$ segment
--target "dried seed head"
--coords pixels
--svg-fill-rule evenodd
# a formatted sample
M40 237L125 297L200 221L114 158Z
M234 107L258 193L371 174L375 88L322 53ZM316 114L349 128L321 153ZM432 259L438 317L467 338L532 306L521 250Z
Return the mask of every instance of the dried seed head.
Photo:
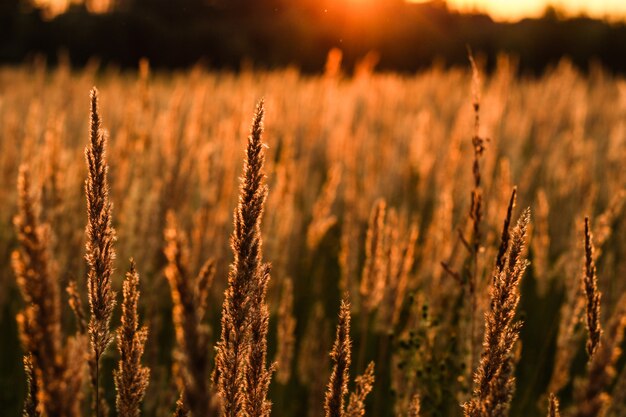
M342 300L339 315L339 321L336 332L336 338L330 355L334 364L327 388L325 399L325 413L326 417L340 417L344 416L344 398L348 391L349 369L351 362L350 316L350 303L346 300Z
M590 361L597 350L601 340L602 330L600 321L601 315L601 305L600 307L601 294L598 288L596 270L594 259L594 248L592 240L592 234L590 226L589 218L585 216L585 266L583 278L583 285L586 297L586 320L588 332L587 351Z

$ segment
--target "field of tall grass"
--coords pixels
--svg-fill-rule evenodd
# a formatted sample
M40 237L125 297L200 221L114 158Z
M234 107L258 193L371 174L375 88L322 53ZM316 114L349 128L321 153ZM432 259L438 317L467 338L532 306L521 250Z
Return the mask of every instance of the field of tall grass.
M626 80L596 68L583 75L565 60L538 78L519 76L514 61L503 57L492 74L485 74L480 64L452 70L438 67L411 76L373 72L367 58L350 77L341 73L339 53L330 53L325 75L310 76L291 69L269 71L209 72L200 67L178 72L151 71L144 61L136 72L90 66L79 71L36 64L0 69L0 328L0 415L54 417L101 416L377 416L468 417L523 416L626 417L626 358L622 354L626 307Z

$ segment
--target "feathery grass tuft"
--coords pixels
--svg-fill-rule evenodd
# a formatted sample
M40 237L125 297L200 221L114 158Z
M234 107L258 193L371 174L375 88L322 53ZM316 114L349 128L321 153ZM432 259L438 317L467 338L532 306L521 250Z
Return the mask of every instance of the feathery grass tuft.
M363 269L359 291L362 298L362 304L367 312L373 311L381 301L384 293L385 279L384 245L385 229L386 203L381 199L377 201L372 209L369 220L366 238L366 254L365 263Z
M89 267L87 283L90 311L89 332L91 349L95 364L91 377L94 394L93 408L97 417L103 416L107 414L103 400L99 383L100 359L110 344L113 338L110 328L110 322L116 302L112 284L113 263L115 258L114 243L116 239L112 223L112 206L109 200L109 187L107 178L108 170L106 159L106 134L102 128L98 108L98 91L94 87L91 91L90 136L90 142L85 151L88 170L88 175L85 186L87 201L87 209L88 221L86 229L86 260Z
M268 368L266 364L267 348L267 339L269 320L269 311L266 301L267 288L270 276L270 268L267 263L257 275L251 297L251 307L249 311L250 337L250 345L246 375L245 406L248 417L269 417L271 409L271 403L267 398L272 375L276 366L274 362Z
M516 203L517 191L517 187L514 187L511 195L507 209L507 213L505 219L501 235L500 244L497 255L496 260L496 266L497 270L501 271L504 267L505 256L509 246L510 236L510 225L512 217L512 213Z
M32 355L28 354L23 357L24 370L26 375L27 389L22 412L22 417L39 417L42 415L38 410L37 402L38 400L38 388L34 373L34 369L32 359Z
M419 417L420 415L420 398L418 394L413 395L413 396L409 405L409 409L408 416L411 417Z
M183 395L182 402L192 415L206 416L210 412L212 397L209 384L210 370L209 328L204 322L208 293L215 273L215 269L213 261L206 262L199 275L192 279L188 270L189 260L186 236L180 231L174 212L168 212L165 233L166 247L164 252L168 262L165 270L165 274L169 283L173 302L173 319L177 344L175 355L175 364L177 368L177 382L180 390Z
M266 337L267 318L262 316L267 313L264 304L267 281L269 277L267 268L262 261L261 219L267 194L263 171L264 159L262 136L263 129L264 103L260 101L256 109L247 145L243 175L241 179L239 199L234 215L234 231L231 238L231 245L234 256L228 279L228 284L222 310L222 333L217 348L215 380L221 400L222 415L226 417L236 417L249 411L263 415L269 411L269 404L266 399L270 370L265 369L265 342L260 341ZM251 332L255 333L251 337L262 346L254 346L254 352L250 352ZM250 378L246 376L250 360L255 362L250 365L255 367ZM253 398L248 396L248 392L254 392Z
M622 353L621 347L624 339L624 331L626 327L626 294L623 294L618 301L616 307L607 326L606 332L602 333L600 342L596 351L588 363L587 376L582 380L576 380L574 393L575 407L572 417L590 417L603 416L612 400L609 391L617 373L615 368Z
M350 394L348 405L345 413L346 417L361 417L365 415L365 401L369 393L372 391L375 379L374 372L374 362L370 362L367 367L364 373L355 379L356 386L355 391Z
M560 417L559 406L559 402L557 398L554 394L551 393L549 397L549 402L548 417Z
M139 319L137 310L139 298L139 275L136 270L134 262L131 258L130 267L123 285L123 298L121 324L117 334L117 344L121 359L118 364L118 368L114 373L115 386L117 391L116 408L120 417L139 417L142 401L149 382L150 369L141 365L141 359L143 354L148 332L145 326L139 328Z
M350 336L350 303L346 300L342 300L341 303L335 341L330 355L334 364L328 385L325 398L325 413L326 417L342 417L345 415L344 408L344 398L348 391L349 369L351 362L351 346L352 344Z
M37 412L48 417L73 417L79 415L80 389L82 383L80 361L69 364L73 354L79 354L79 342L75 339L65 342L61 326L61 314L60 291L54 264L49 252L50 230L47 224L40 224L37 212L39 204L32 194L29 169L24 165L20 167L18 179L18 213L14 220L20 249L12 253L12 264L18 286L26 305L25 309L17 315L17 319L20 337L25 351L29 352L37 394Z
M588 356L591 359L597 350L601 340L602 330L600 319L601 319L601 294L598 288L596 270L594 259L594 248L593 244L589 218L585 216L585 266L583 278L583 286L586 298L586 321L588 332L588 339L586 347Z
M88 328L88 324L85 315L85 313L80 295L77 284L76 280L70 280L70 281L66 289L68 296L68 303L71 309L74 314L78 331L81 334L87 334Z
M474 380L474 391L471 399L463 405L465 417L504 417L508 415L508 410L514 389L513 364L512 350L519 337L521 323L514 320L520 297L519 284L527 266L527 262L522 255L525 248L527 231L530 220L530 210L526 209L521 216L511 234L511 241L504 262L505 268L500 270L496 267L494 273L491 290L491 307L485 318L485 331L482 356Z

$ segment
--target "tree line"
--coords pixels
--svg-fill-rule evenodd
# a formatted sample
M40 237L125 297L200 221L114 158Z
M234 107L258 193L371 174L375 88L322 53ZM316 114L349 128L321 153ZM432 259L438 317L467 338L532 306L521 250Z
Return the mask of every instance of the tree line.
M35 55L43 55L50 62L54 62L61 51L67 51L73 65L84 65L90 58L97 57L104 63L112 63L123 67L136 66L140 58L148 58L153 66L169 68L185 67L204 61L209 67L239 69L244 61L266 68L294 65L305 71L319 71L323 69L328 51L335 47L343 50L344 66L349 69L370 52L377 53L379 69L411 72L429 66L435 61L449 65L466 64L467 45L485 57L487 69L494 66L499 54L505 53L518 57L520 71L538 73L567 56L584 71L594 61L615 72L626 72L626 55L618 53L626 42L626 26L623 22L613 23L584 16L565 18L555 9L548 9L542 17L512 23L496 22L487 15L478 13L462 13L452 10L441 0L424 3L407 3L402 0L372 0L368 6L356 7L348 1L308 0L111 0L106 13L93 13L97 0L74 3L60 15L48 16L45 8L30 0L0 0L0 63L19 63Z

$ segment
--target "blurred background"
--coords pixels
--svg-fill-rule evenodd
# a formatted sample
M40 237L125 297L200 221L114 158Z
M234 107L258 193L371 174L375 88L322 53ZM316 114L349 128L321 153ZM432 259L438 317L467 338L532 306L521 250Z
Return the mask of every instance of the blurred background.
M104 63L112 63L123 67L134 66L145 56L154 67L178 68L202 62L212 68L240 69L242 65L252 64L258 68L271 68L294 65L306 72L322 71L328 50L336 46L344 52L343 62L347 69L369 53L381 70L412 71L429 66L434 61L449 65L466 63L467 45L485 54L488 69L494 68L498 53L503 52L519 58L521 71L537 73L567 55L584 71L595 61L610 70L620 72L626 71L626 54L620 53L626 44L626 2L618 0L590 1L555 1L438 0L423 2L400 0L20 0L0 0L0 63L20 63L34 55L42 55L53 63L64 50L73 65L81 65L96 56Z
M11 254L18 246L13 221L17 208L16 178L21 162L30 165L42 221L50 225L50 249L61 289L75 278L86 305L84 155L89 129L89 90L97 84L104 127L109 131L108 155L115 228L118 232L114 285L120 299L123 274L132 255L141 275L140 317L150 330L144 361L152 373L142 415L170 417L180 390L173 375L175 340L170 287L164 275L166 212L174 212L188 241L190 273L196 273L208 257L215 259L218 272L210 294L206 321L212 328L211 349L219 336L221 306L232 256L229 242L245 143L255 102L265 97L266 180L270 190L263 221L264 259L271 261L269 358L281 364L270 391L274 416L321 417L340 297L348 290L352 301L354 349L351 377L362 374L369 361L376 361L376 384L365 405L369 417L403 416L414 392L421 396L423 417L461 417L460 404L469 398L475 361L473 346L480 346L483 327L467 324L481 321L490 301L488 287L511 189L518 186L518 209L531 207L533 218L529 254L531 265L523 281L519 317L525 322L515 354L516 388L509 417L545 417L547 393L556 392L567 415L574 415L589 380L580 281L584 258L582 222L587 214L592 219L604 327L626 317L626 27L626 0L461 0L418 2L379 0L0 0L0 330L0 417L20 415L26 387L16 317L24 307L11 266ZM458 235L471 236L469 216L473 187L473 137L485 138L486 150L480 161L484 215L479 256L473 261ZM626 357L614 355L604 367L609 375L593 391L608 404L607 417L626 417ZM382 264L376 291L365 291L368 235L383 200ZM112 373L119 356L112 347L103 359L102 381L109 405L116 404ZM470 309L467 295L470 265L477 265L479 309ZM72 335L76 325L62 290L64 334ZM442 269L442 260L461 273L459 281ZM473 76L468 60L468 47L474 51L477 69ZM621 333L608 341L626 351ZM480 102L480 124L475 126L474 99ZM89 390L84 389L84 407L89 408ZM111 325L119 326L119 307Z

